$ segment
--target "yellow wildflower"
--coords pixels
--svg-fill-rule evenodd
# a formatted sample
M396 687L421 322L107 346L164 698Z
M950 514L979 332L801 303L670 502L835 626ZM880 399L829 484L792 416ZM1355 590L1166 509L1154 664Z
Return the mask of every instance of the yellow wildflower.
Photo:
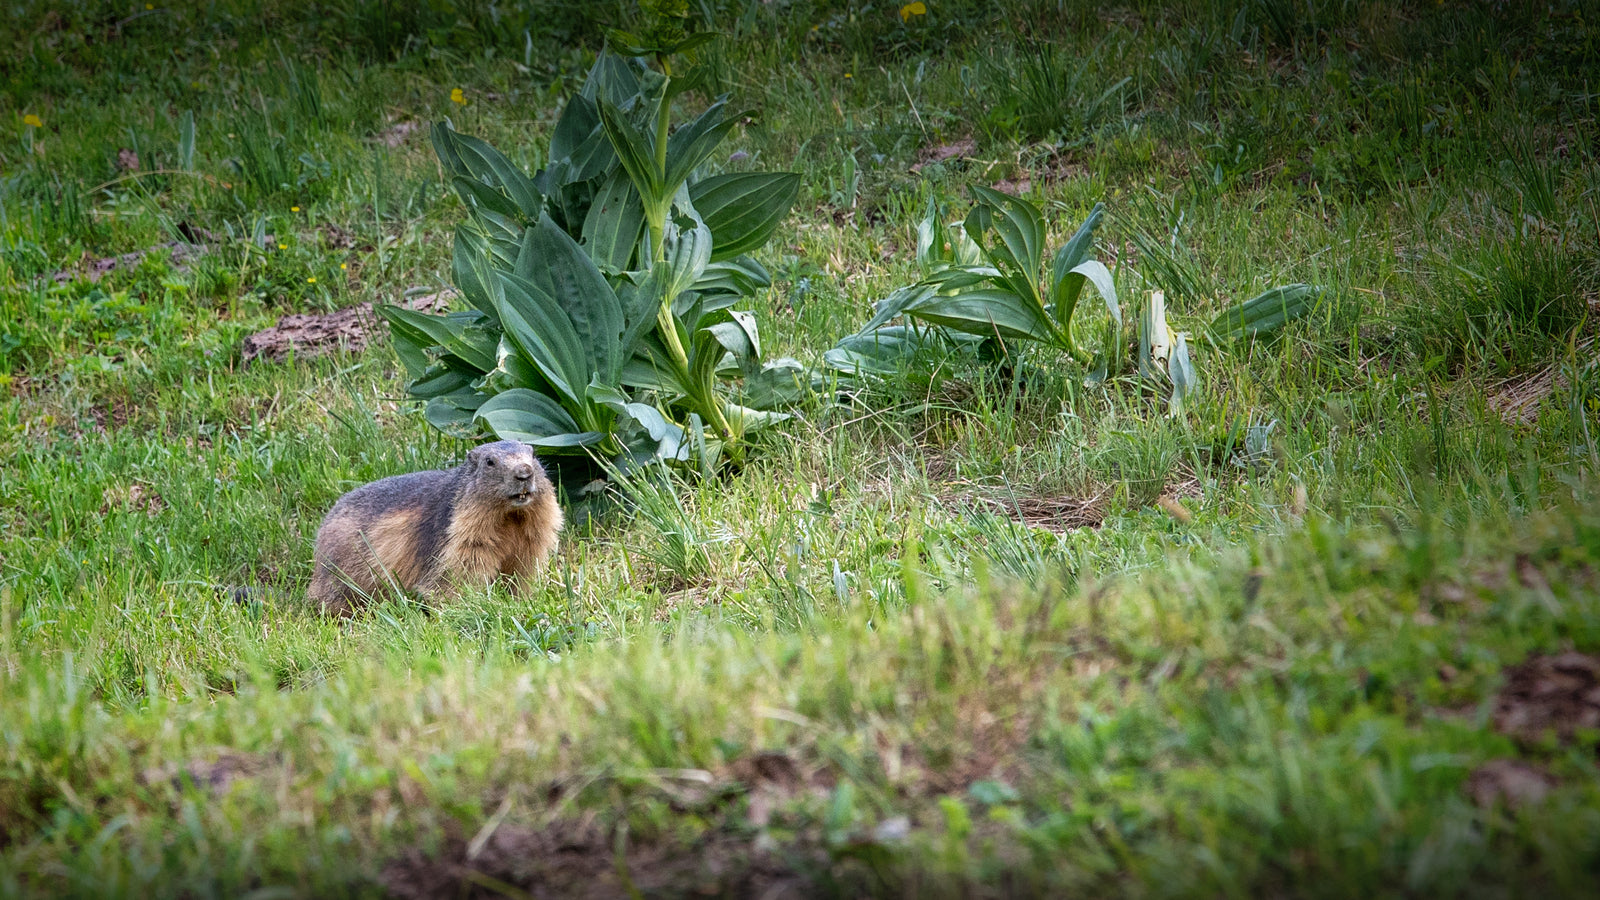
M461 105L465 105L467 101L466 100L463 89L459 88L454 88L451 92L450 98L452 102Z
M283 250L287 250L287 245L284 243L278 243L278 249Z
M340 265L340 269L342 270L346 270L348 268L346 263L341 263Z
M32 113L24 115L23 122L25 126L38 127L42 127L42 121L38 115Z
M317 280L315 276L311 276L307 278L307 283L315 284Z
M291 212L293 212L297 213L300 211L300 207L296 206L291 206Z
M927 14L927 10L926 5L922 2L913 2L905 5L900 8L899 13L904 23L907 22L914 16L923 16Z
M853 74L848 72L846 74L845 72L843 77L847 79L851 79L853 78Z

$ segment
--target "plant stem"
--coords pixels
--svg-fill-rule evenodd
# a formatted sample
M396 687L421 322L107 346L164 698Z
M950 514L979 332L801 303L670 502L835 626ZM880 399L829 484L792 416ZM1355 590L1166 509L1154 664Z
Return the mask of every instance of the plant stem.
M671 100L670 81L671 83L670 62L664 55L657 58L667 80L663 85L657 113L655 150L656 154L655 164L661 183L665 186ZM665 214L670 208L671 196L656 198L658 214L652 217L654 260L658 262L664 258L664 228Z

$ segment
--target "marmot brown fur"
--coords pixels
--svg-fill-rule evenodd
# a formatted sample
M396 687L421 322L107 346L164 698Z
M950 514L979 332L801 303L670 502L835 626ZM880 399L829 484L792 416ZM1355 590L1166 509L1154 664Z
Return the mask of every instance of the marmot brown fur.
M543 566L556 547L564 519L552 484L530 446L516 441L502 441L473 448L462 465L450 470L418 472L386 478L360 487L339 499L324 519L316 537L314 574L310 595L328 613L350 616L353 601L377 595L388 587L428 594L447 593L462 583L486 585L503 573L523 582Z

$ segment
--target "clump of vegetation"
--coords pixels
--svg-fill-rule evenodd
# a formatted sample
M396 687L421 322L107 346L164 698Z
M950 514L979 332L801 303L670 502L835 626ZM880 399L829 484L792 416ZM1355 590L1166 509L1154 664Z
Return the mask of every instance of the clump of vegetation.
M1028 201L975 185L978 201L963 222L945 224L935 203L918 226L917 261L924 279L894 292L877 304L875 314L858 333L845 337L824 359L846 376L905 377L909 363L932 361L927 352L936 345L971 347L981 356L1000 361L1015 355L1014 345L1029 344L1047 347L1083 366L1095 365L1093 381L1102 381L1128 357L1123 351L1123 317L1111 271L1094 256L1094 237L1105 210L1099 202L1047 265L1044 244L1046 229L1042 212ZM1163 292L1157 290L1140 309L1137 354L1139 376L1170 386L1169 408L1176 415L1196 383L1197 375L1188 348L1188 337L1168 324ZM1219 345L1241 338L1268 335L1314 309L1318 291L1307 284L1281 286L1224 311L1208 327L1206 337ZM1109 318L1098 353L1083 346L1073 331L1085 285L1092 285L1104 304ZM924 323L923 329L890 323L902 318Z
M675 132L668 132L672 102L695 82L609 54L602 55L555 125L547 166L531 179L487 143L436 124L433 144L472 218L456 230L454 281L474 311L435 316L388 305L378 310L392 323L413 396L428 400L428 422L452 434L471 435L483 429L557 453L596 453L638 462L741 455L745 434L785 418L771 408L796 395L798 362L764 359L754 317L731 307L771 281L765 269L747 255L766 243L796 197L798 175L745 172L692 179L736 122L721 98ZM653 55L661 65L696 42L684 37L663 46L623 45L636 56Z

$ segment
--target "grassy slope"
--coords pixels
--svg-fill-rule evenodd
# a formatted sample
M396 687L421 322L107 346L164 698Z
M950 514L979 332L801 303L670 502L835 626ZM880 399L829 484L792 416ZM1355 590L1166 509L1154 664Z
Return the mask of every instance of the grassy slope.
M1059 237L1101 197L1111 206L1104 244L1126 296L1163 287L1179 327L1194 329L1225 302L1290 279L1332 287L1326 313L1273 343L1199 356L1207 391L1182 422L1168 422L1130 379L1091 389L1056 358L1031 358L1017 386L965 379L933 395L889 387L868 409L809 409L737 476L682 487L677 509L577 530L550 588L528 601L477 596L433 615L388 606L344 629L300 607L314 523L341 490L380 475L446 463L463 448L432 436L403 401L389 351L286 365L239 366L237 340L287 311L324 309L444 282L456 201L441 190L421 131L391 149L377 139L393 122L450 116L534 168L559 99L582 74L595 31L581 16L542 16L504 40L471 14L402 24L429 39L392 61L396 32L353 13L241 7L202 19L165 9L132 19L109 6L7 11L30 53L8 62L0 110L19 138L0 149L0 372L10 391L0 416L0 890L91 891L89 878L220 892L280 883L315 893L366 885L409 847L448 857L494 820L478 870L526 886L512 859L560 857L569 876L615 889L617 844L642 887L697 878L662 863L662 849L690 845L737 877L895 890L1035 878L1107 891L1354 893L1361 885L1455 892L1532 877L1560 892L1595 869L1593 742L1530 750L1563 784L1534 811L1473 808L1461 791L1471 767L1515 749L1484 726L1500 669L1531 651L1597 650L1593 570L1600 547L1583 483L1595 460L1596 374L1567 343L1599 286L1590 33L1566 11L1527 22L1474 8L1320 4L1312 26L1249 10L1021 9L1011 18L1055 39L1060 58L1046 66L981 5L933 4L927 21L807 5L724 15L718 77L762 116L728 147L807 175L801 205L764 257L779 282L754 308L771 348L810 360L865 319L869 303L909 278L919 190L1031 176ZM100 283L43 287L36 277L78 260L167 241L180 221L237 237L186 273L154 260ZM1486 404L1500 379L1566 373L1529 427L1508 427ZM1057 534L977 512L996 500L1034 522L1097 496L1102 527ZM179 116L197 119L196 171L117 180L116 150L137 149L144 169L176 170ZM975 136L973 158L908 172L923 146ZM281 584L289 593L245 607L222 601L216 584ZM1274 422L1270 452L1244 465L1243 428ZM1146 505L1157 485L1187 497L1188 524ZM186 765L200 782L252 778L222 796L169 783ZM1090 101L1126 75L1124 103L1090 113ZM1037 586L965 588L994 570ZM1528 558L1544 576L1508 578Z

